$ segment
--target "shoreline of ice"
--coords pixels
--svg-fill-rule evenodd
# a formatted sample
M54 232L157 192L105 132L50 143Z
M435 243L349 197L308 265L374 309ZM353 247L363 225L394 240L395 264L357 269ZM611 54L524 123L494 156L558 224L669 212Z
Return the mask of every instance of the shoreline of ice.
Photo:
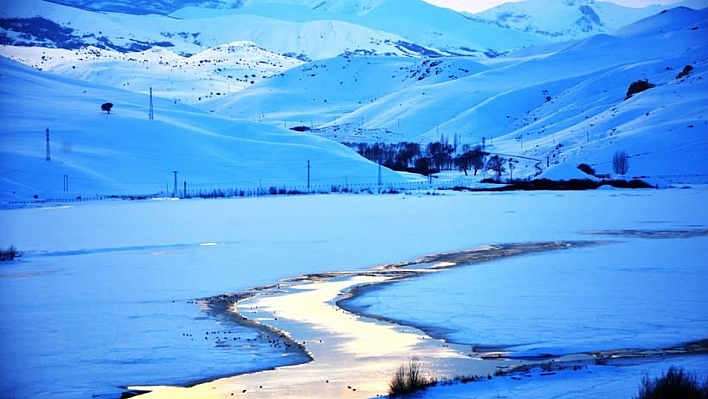
M552 362L552 370L562 370L566 367L584 368L597 362L643 360L668 356L684 356L708 351L704 340L661 350L649 349L639 349L605 348L592 352L553 354L546 356L515 357L508 347L472 347L470 352L467 344L450 341L442 334L436 334L437 327L430 325L417 325L404 320L395 320L379 315L367 313L364 309L349 305L352 299L369 291L382 289L394 282L452 268L518 255L607 244L607 241L557 241L553 242L489 245L473 249L425 256L418 259L380 266L374 269L354 272L336 272L311 274L285 280L279 284L260 287L243 294L221 294L204 300L213 312L229 316L233 322L260 328L282 341L284 346L308 358L302 362L289 366L283 366L235 375L221 379L215 379L205 384L215 389L219 386L237 387L246 391L258 384L261 397L277 397L285 392L276 387L278 382L291 388L299 382L313 382L298 376L298 369L330 369L330 365L318 359L309 348L313 345L325 345L320 337L322 327L307 329L288 321L292 316L286 311L264 310L258 306L246 308L244 303L262 304L270 299L274 301L291 302L290 295L297 295L301 291L318 291L316 287L335 282L342 282L344 287L329 304L337 310L343 310L358 318L373 320L393 328L417 330L424 334L421 340L438 341L442 347L457 352L462 357L483 360L475 366L475 374L470 374L470 369L456 362L441 374L432 371L436 378L447 380L473 375L479 377L490 376L502 370L508 370L502 374L518 372L523 368L545 367ZM385 394L380 385L367 391L360 379L347 383L357 385L362 398ZM705 230L657 231L659 237L670 235L687 237L706 234ZM165 397L175 393L158 389L147 397ZM278 374L278 378L260 378L265 372ZM135 389L151 389L148 387L131 387ZM265 385L270 393L262 391ZM293 330L299 338L292 337ZM371 279L362 282L356 279Z

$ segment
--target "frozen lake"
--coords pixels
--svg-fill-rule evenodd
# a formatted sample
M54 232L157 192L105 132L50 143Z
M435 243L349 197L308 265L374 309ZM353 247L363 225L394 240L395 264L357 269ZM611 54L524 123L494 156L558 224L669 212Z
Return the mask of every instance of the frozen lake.
M20 261L4 265L0 274L0 304L3 309L1 357L8 360L0 368L2 391L17 398L116 397L124 386L185 384L306 361L306 356L271 345L261 331L237 325L209 311L197 300L222 293L238 293L309 273L366 270L382 264L410 260L425 255L497 244L562 240L613 241L607 245L522 256L476 266L456 268L393 284L359 297L357 306L371 313L427 328L433 335L466 345L511 346L518 354L562 354L583 350L622 349L640 341L642 347L679 344L694 337L706 339L706 294L696 287L706 279L708 265L701 249L706 247L705 237L651 239L620 234L604 235L596 232L695 230L708 227L708 192L704 186L685 190L510 193L372 196L327 196L199 201L100 202L73 206L0 211L3 246L14 245L26 253ZM378 372L385 386L395 359ZM666 303L682 310L666 315Z

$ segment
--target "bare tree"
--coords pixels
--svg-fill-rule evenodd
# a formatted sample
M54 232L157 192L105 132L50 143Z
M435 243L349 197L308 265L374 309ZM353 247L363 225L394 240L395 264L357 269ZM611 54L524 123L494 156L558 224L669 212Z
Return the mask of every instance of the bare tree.
M491 170L497 173L497 179L500 179L502 174L505 170L504 163L505 165L505 159L497 155L493 155L495 156L490 157L486 165L486 170Z
M461 155L454 159L457 165L459 170L464 172L466 176L469 169L474 170L474 175L476 175L478 170L484 167L484 154L482 151L480 146L477 146L473 149L468 149Z
M613 170L615 174L624 175L628 172L629 166L629 157L625 151L617 151L613 157Z

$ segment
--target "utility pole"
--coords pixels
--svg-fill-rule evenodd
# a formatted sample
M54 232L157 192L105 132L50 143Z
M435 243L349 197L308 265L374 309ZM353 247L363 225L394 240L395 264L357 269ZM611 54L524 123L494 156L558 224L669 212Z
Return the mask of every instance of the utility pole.
M68 174L64 174L63 177L63 188L65 192L68 192L69 190L69 178Z
M183 183L183 198L186 198L187 196L187 183L185 180Z
M152 120L154 119L153 100L152 87L150 87L149 92L150 96L149 105L149 119Z
M174 179L173 192L173 196L174 198L177 194L177 177L178 171L173 171L172 173L174 174Z
M50 133L48 127L46 130L46 152L45 161L49 162L50 160L51 162L50 147Z
M428 169L428 176L429 184L432 185L432 172L431 170L432 158L429 158L427 163Z
M378 167L378 186L381 186L382 184L382 175L381 164L379 160Z
M309 159L307 162L307 188L309 192L310 186L310 173L311 165Z

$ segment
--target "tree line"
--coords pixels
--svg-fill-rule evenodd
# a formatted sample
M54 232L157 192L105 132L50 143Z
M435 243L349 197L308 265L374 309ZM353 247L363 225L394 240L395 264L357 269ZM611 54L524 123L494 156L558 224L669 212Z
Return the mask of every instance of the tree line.
M505 160L497 156L487 158L489 154L485 152L481 146L463 145L458 155L457 144L451 144L443 137L440 141L432 142L424 146L418 143L407 142L391 143L342 143L356 151L362 156L393 170L429 175L440 171L457 169L468 175L468 171L476 175L479 170L486 168L495 171L500 176L504 169L503 165Z

